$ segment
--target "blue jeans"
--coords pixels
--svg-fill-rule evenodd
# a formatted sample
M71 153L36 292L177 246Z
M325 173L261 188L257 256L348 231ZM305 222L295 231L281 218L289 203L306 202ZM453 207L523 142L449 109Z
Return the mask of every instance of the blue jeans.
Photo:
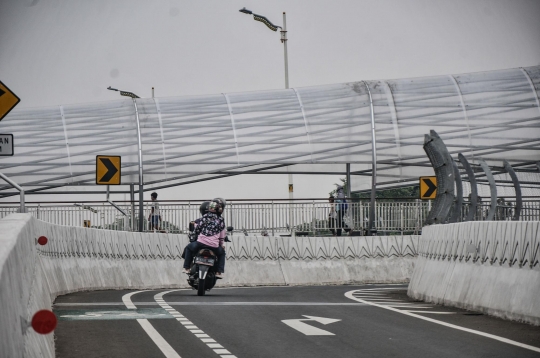
M191 264L193 260L194 255L198 253L199 250L204 249L209 249L214 252L217 256L218 260L217 265L217 272L224 273L225 262L226 256L225 250L221 247L212 247L201 243L195 240L186 246L185 255L185 259L183 267L189 269Z
M151 215L150 220L150 229L159 228L160 216L158 215Z

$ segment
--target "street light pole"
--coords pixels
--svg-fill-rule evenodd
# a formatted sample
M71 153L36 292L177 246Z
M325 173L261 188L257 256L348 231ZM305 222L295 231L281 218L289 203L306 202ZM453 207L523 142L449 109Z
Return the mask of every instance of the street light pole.
M280 32L281 32L281 41L284 45L284 51L285 71L285 88L287 89L289 88L288 67L288 61L287 44L287 40L286 19L286 14L287 13L283 12L283 27Z
M287 89L289 88L288 65L287 39L286 20L286 14L287 13L283 12L283 27L280 32L281 32L281 41L284 45L284 62L285 68L284 66L285 72L285 88ZM291 205L294 197L294 193L293 174L288 173L288 187L290 203ZM289 171L289 167L287 167L287 171Z
M285 88L289 89L288 63L287 39L286 18L286 14L287 13L283 12L283 27L277 26L272 23L265 17L261 15L256 14L249 10L244 7L244 8L238 11L249 15L253 15L254 20L264 23L267 27L273 31L277 31L278 28L280 28L281 37L281 41L284 45L285 83ZM288 173L288 189L290 202L291 204L294 196L293 174ZM287 171L289 171L289 167L287 165Z
M144 196L143 187L143 172L142 149L142 145L140 125L138 109L137 107L136 98L141 98L135 94L131 92L123 91L113 88L110 86L106 89L114 91L119 91L121 96L126 96L132 98L135 110L137 128L138 140L138 149L139 171L139 210L138 231L143 232L144 213L143 200L143 194Z

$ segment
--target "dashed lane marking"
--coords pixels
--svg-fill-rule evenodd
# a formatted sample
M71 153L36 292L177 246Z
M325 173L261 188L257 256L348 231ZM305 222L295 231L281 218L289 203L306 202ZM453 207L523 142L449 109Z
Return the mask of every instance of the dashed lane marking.
M211 349L222 358L237 358L233 355L231 353L202 330L198 328L195 324L190 321L179 312L172 308L169 304L164 301L163 296L168 293L177 291L179 290L169 290L171 291L160 292L154 296L154 300L164 309L172 315L187 329L197 337Z
M397 306L382 305L378 303L368 301L355 296L356 293L361 293L366 290L372 291L375 290L388 290L392 289L395 290L395 288L381 288L379 289L371 289L353 290L345 293L345 297L355 301L364 303L381 308L389 310L423 320L455 329L489 338L509 344L537 352L540 352L540 348L514 341L506 338L483 332L463 327L437 320L414 313L419 311L402 310L395 308ZM424 311L420 311L423 313L433 313L435 312ZM418 306L413 308L419 308Z

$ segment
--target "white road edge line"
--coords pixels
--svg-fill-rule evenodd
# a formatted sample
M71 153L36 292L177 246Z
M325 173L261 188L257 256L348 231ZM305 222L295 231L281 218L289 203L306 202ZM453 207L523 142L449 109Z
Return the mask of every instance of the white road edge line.
M122 296L122 300L126 307L126 308L131 309L135 309L137 308L133 303L131 300L131 296L141 292L145 292L148 290L144 290L140 291L137 291L126 294Z
M213 348L209 345L218 343L208 335L201 330L196 328L195 324L190 321L189 326L193 325L196 329L189 329L182 321L181 323L188 329L197 337L211 349L217 354L224 358L238 358L231 354L228 350L223 348L223 345L219 348ZM163 298L164 295L173 292L180 290L171 290L158 293L154 296L154 300L163 308L171 308L171 306L167 304ZM168 309L167 312L172 315L174 314L177 316L183 318L177 318L178 321L186 319L181 313L173 309Z
M479 335L523 348L538 352L540 352L540 348L532 346L511 340L506 338L483 332L475 330L462 327L419 315L417 314L402 310L400 310L390 307L381 305L354 297L353 293L359 290L355 290L344 293L346 298L360 302L369 304L378 307L396 312L427 321L448 327Z
M141 326L148 335L167 358L182 358L178 354L168 343L157 331L150 323L147 319L137 319L137 320Z
M165 356L167 358L181 358L179 354L170 345L157 331L151 324L147 319L136 319L143 329ZM136 307L131 300L132 296L138 293L150 291L148 290L143 290L141 291L136 291L122 296L122 300L128 309L136 309Z

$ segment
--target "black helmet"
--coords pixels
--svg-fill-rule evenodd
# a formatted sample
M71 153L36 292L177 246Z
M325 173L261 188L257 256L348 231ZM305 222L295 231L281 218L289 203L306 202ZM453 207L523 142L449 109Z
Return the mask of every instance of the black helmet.
M211 201L216 201L220 203L222 207L223 211L225 209L226 205L226 200L222 198L215 198Z
M201 204L199 209L201 214L201 215L205 215L209 210L209 206L210 202L208 201L206 201Z
M223 211L223 203L219 200L214 199L209 203L208 208L209 211L214 213L218 215L221 215Z

